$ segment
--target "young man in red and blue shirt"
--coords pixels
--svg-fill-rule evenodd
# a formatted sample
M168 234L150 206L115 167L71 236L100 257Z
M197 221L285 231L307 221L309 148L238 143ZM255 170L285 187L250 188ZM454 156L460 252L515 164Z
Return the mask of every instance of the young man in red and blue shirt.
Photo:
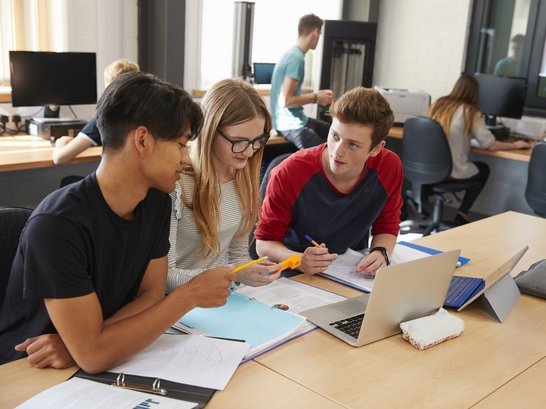
M400 159L396 154L384 148L386 137L393 123L393 114L388 103L377 90L358 87L344 94L332 107L330 111L333 119L327 143L297 152L284 161L271 172L259 222L255 232L258 254L279 261L295 253L302 255L301 271L310 274L322 273L335 259L337 255L349 249L360 250L368 247L370 228L372 236L370 253L361 259L356 271L373 275L388 259L388 254L392 253L399 230L403 174ZM322 243L320 247L311 246L306 236L310 236L317 242Z

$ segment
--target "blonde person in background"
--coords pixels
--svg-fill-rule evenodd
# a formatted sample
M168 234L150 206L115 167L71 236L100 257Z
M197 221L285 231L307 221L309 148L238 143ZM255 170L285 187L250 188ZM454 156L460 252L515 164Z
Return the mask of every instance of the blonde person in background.
M100 134L97 126L97 122L94 116L75 137L69 136L64 136L56 140L53 155L53 162L56 164L63 164L69 162L86 149L93 146L102 146ZM139 71L139 67L137 63L124 59L120 59L113 62L104 69L104 82L106 88L116 78L120 75L128 72Z
M191 165L186 169L171 195L172 205L168 267L167 292L171 291L208 269L232 263L237 264L249 260L248 245L250 231L257 220L260 209L259 178L263 149L268 139L271 128L271 118L263 100L253 87L239 80L227 79L217 83L204 95L203 104L205 118L201 134L190 148ZM280 265L265 261L239 271L235 281L254 286L261 286L272 282L280 276Z

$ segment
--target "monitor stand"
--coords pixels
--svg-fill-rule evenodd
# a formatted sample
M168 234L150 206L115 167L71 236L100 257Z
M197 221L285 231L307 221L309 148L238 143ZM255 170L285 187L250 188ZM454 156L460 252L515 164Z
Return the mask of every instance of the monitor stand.
M45 105L44 108L44 118L59 118L60 114L60 106L56 105Z

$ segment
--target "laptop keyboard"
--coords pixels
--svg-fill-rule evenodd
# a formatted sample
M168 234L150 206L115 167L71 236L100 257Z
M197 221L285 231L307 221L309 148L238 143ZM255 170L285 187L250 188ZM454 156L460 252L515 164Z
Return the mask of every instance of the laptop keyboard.
M459 308L478 291L482 289L484 285L484 281L482 279L462 276L453 276L447 294L444 304L445 307Z
M355 338L358 338L364 316L364 314L360 314L349 318L345 318L341 320L330 323L329 325Z

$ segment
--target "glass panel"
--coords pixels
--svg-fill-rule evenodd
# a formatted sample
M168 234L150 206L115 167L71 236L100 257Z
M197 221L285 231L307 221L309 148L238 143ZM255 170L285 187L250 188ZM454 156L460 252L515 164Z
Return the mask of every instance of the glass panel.
M331 73L330 78L330 87L333 91L335 96L339 96L345 93L346 91L363 84L364 66L366 46L363 42L359 42L342 40L335 40L332 49Z
M480 29L479 52L477 64L477 72L502 76L521 76L525 74L521 72L521 59L524 45L527 40L525 36L527 28L530 5L530 0L493 0L488 3L488 8Z

